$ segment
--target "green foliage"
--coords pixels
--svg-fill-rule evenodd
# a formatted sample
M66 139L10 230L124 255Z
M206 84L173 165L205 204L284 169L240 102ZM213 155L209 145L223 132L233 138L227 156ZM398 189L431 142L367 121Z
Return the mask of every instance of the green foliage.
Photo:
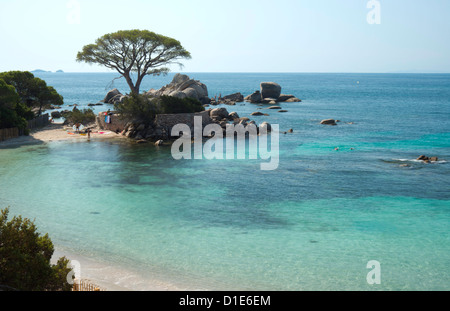
M31 72L23 71L10 71L6 72L0 73L0 79L2 79L8 84L14 87L20 98L20 102L24 103L29 107L39 107L41 110L52 105L59 106L63 104L63 97L57 93L53 87L47 85L45 81L35 77Z
M155 100L153 100L145 96L132 93L131 96L126 97L122 102L114 105L116 112L118 112L122 119L142 123L150 124L154 120L155 116L158 112Z
M69 266L69 260L64 257L60 257L56 265L52 265L50 261L54 251L54 247L52 242L47 234L43 235L39 234L34 223L28 219L24 219L20 216L8 221L9 208L0 212L0 285L5 286L19 290L30 291L71 291L72 285L67 282L67 276L72 270Z
M20 102L20 98L13 86L7 84L4 80L0 79L0 128L10 128L17 127L21 129L25 130L27 126L27 120L30 120L34 118L34 114L29 107L24 104Z
M95 121L96 117L92 109L84 109L80 110L75 107L71 112L67 112L62 114L63 117L71 124L81 123L86 125L91 123Z
M159 99L159 113L164 114L188 113L200 112L205 110L201 103L197 100L192 98L187 98L181 99L176 97L168 96L161 96Z
M83 47L82 51L77 54L77 61L92 64L99 64L120 73L126 80L132 92L138 94L142 80L147 75L158 75L167 73L170 70L165 66L171 64L181 64L178 60L183 58L188 60L191 56L190 53L183 48L179 41L147 30L128 30L107 34L97 39L95 44L90 44ZM134 83L130 75L131 71L137 74L137 78Z
M117 103L114 107L116 111L121 117L122 119L138 123L150 124L154 119L157 114L167 114L188 113L192 113L204 111L204 108L198 100L191 98L187 98L181 99L176 97L164 96L152 98L142 95L137 95L133 93L124 99L122 103Z

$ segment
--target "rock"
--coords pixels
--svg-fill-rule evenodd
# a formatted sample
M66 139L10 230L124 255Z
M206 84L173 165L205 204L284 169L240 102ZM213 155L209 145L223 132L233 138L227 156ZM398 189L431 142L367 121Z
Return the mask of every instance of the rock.
M255 116L260 116L265 115L263 113L259 112L255 112L250 115Z
M155 146L159 146L163 145L164 141L163 140L159 140L155 142Z
M186 97L197 99L199 99L199 95L195 89L193 88L189 88L185 89L182 93L184 93Z
M283 109L279 106L272 106L268 108L266 109Z
M190 80L189 76L183 74L177 73L174 77L172 81L173 84L178 85L183 83L189 80Z
M248 122L247 124L247 121L243 120L240 120L238 124L240 125L247 126Z
M281 94L281 86L278 84L274 82L262 82L260 86L261 88L261 93L262 99L269 98L271 98L278 99Z
M229 116L229 114L226 108L215 108L210 111L210 117L215 119L219 119L228 118Z
M234 119L232 120L237 119L238 119L240 118L238 114L236 113L238 112L232 112L230 113L229 114L229 118Z
M246 117L241 117L243 118L236 119L234 120L234 124L239 124L243 121L247 122L251 120L250 119Z
M303 101L295 97L291 98L290 98L285 101L286 102L299 102Z
M252 103L260 103L262 99L261 92L259 91L255 91L254 93L245 97L245 100L248 101Z
M148 141L144 139L139 139L141 140L137 140L136 143L139 144L143 144L148 143Z
M194 91L196 95L199 99L204 97L208 97L208 93L207 89L205 85L197 82L198 81L191 80L195 82L189 86L191 87L183 91L187 96L187 92L185 92L189 89ZM191 91L190 91L191 93L193 92ZM190 97L189 95L188 97Z
M199 100L203 104L210 104L211 100L208 96L208 90L206 85L198 81L191 79L186 75L176 74L170 84L164 86L158 90L152 89L145 93L145 95L150 97L171 96L180 98L184 98L188 97L193 98Z
M102 101L102 102L106 103L110 103L108 102L114 97L118 95L122 95L117 88L114 89L108 92L106 96Z
M259 128L260 132L262 130L266 130L267 134L269 131L270 133L272 129L270 123L266 122L264 122L260 124Z
M108 103L111 104L113 104L122 103L123 101L126 97L125 95L119 94L110 99Z
M293 98L295 98L295 96L293 95L280 94L280 96L278 98L278 102L285 102L290 99Z
M300 102L302 101L293 95L291 95L281 94L278 99L278 102Z
M430 157L429 160L433 162L437 162L438 161L438 157Z
M185 93L181 91L177 91L177 90L172 92L168 95L174 97L176 97L182 99L186 98L187 97L186 93Z
M287 110L279 110L278 112L282 113L289 112Z
M323 120L319 123L321 124L326 125L337 125L334 119L325 119L327 120Z
M88 104L88 107L92 107L97 105L95 104L92 103Z
M420 156L416 159L418 160L425 161L430 159L426 156L424 155L423 155Z
M244 96L239 92L237 93L236 93L222 97L221 99L225 101L238 102L243 102L244 100Z

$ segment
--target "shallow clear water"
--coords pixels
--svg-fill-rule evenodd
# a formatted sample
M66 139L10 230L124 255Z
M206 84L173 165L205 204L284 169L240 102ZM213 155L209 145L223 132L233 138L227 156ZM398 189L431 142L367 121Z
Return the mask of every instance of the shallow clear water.
M276 171L260 171L260 163L265 160L173 160L169 148L156 148L150 145L134 145L121 141L57 142L12 148L0 148L0 206L11 206L11 213L35 219L40 231L49 233L54 243L72 251L138 272L144 277L161 279L181 287L194 289L313 290L448 290L450 283L449 271L450 177L450 75L316 74L217 74L195 73L189 75L207 84L211 96L241 91L245 96L257 89L261 81L274 81L283 86L283 92L302 98L304 102L281 104L289 113L269 112L270 116L251 118L280 125L280 131L295 129L293 134L280 135L280 165ZM67 104L96 102L104 97L104 87L116 75L108 74L39 74L64 95ZM368 285L366 265L371 259L381 262L381 285ZM247 103L225 108L244 117L257 110L258 106ZM168 77L149 79L144 89L161 87L172 79ZM439 157L441 161L429 165L413 160L422 154ZM317 124L326 117L342 120L336 128ZM115 83L123 93L127 88Z

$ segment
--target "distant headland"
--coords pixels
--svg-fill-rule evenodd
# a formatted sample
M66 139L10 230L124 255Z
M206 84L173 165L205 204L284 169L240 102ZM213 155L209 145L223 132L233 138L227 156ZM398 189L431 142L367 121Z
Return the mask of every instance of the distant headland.
M52 73L52 71L48 71L40 69L37 69L30 72L35 73ZM57 70L56 73L64 73L64 71L62 70Z

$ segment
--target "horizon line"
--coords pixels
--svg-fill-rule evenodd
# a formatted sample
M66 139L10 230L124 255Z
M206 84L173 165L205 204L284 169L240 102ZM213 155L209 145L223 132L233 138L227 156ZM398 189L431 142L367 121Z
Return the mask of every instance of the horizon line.
M333 71L325 72L327 71L301 71L295 72L285 71L287 72L279 71L266 71L268 72L260 71L178 71L172 71L167 74L178 73L208 73L241 74L239 73L246 74L450 74L450 72L424 71L403 71L381 72L371 72ZM50 71L28 70L29 72L36 73L57 73L61 74L66 73L81 73L85 74L92 73L104 74L119 73L115 71L62 71L64 72Z

